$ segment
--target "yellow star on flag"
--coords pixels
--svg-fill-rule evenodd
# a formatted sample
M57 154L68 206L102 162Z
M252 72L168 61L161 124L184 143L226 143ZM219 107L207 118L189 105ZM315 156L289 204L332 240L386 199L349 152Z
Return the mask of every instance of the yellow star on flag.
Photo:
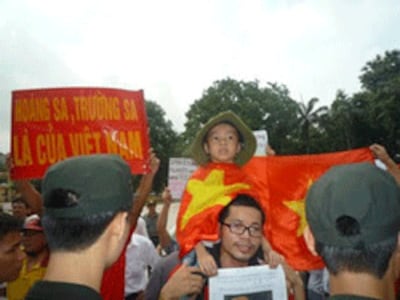
M305 211L305 200L304 198L302 199L287 201L283 201L284 205L286 206L295 213L299 216L299 225L297 229L297 237L300 237L304 232L305 227L306 229L307 223ZM307 187L307 191L311 186L314 180L310 179L309 180Z
M229 203L231 199L228 195L237 191L246 189L250 189L250 185L245 183L236 183L229 185L224 185L224 171L220 170L212 170L204 180L194 179L189 179L187 186L187 191L193 196L182 218L181 227L180 225L182 231L184 229L191 217L204 211L207 209L216 205L225 205Z

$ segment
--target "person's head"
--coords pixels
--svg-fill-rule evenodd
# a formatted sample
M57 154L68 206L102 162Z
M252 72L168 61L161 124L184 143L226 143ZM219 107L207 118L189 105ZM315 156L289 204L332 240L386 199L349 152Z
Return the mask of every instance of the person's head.
M230 111L226 111L219 114L207 122L200 130L196 136L191 147L191 151L194 159L198 164L202 165L208 162L237 163L239 166L245 164L254 154L256 147L256 140L251 130L247 127L237 115Z
M50 167L46 173L42 185L42 193L44 201L44 214L42 222L48 243L51 252L79 252L84 251L98 242L108 243L108 251L109 257L104 257L107 265L111 264L119 255L127 237L129 225L128 218L133 196L130 168L118 155L96 154L69 158Z
M148 210L150 214L154 214L156 211L156 201L153 199L149 199L146 204Z
M24 219L28 216L30 212L30 208L26 201L21 197L16 197L16 198L12 200L12 213L14 216L23 220Z
M36 256L41 253L47 250L47 243L46 238L44 234L43 229L39 215L34 214L26 218L23 226L22 233L22 244L24 248L25 253L29 256Z
M25 255L21 248L21 237L20 232L22 225L22 221L14 216L9 215L5 213L0 213L0 283L14 280L18 277L20 270L22 266L22 262L25 257Z
M239 194L226 206L221 211L218 218L219 224L219 232L221 243L221 261L224 260L229 263L233 267L247 265L249 261L256 253L259 248L260 248L263 236L263 228L265 220L265 215L261 207L257 201L249 195Z
M336 275L343 271L355 273L367 273L379 279L383 277L387 270L389 262L396 250L400 225L400 189L390 174L369 163L358 163L333 167L316 181L309 190L306 200L306 214L309 227L305 233L306 242L312 253L321 255L330 273Z

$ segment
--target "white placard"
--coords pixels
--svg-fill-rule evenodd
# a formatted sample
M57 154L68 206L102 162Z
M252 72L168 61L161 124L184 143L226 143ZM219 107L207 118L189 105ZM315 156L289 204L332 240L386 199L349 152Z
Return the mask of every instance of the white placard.
M253 133L256 139L257 143L257 147L254 156L266 156L266 148L268 144L268 135L266 130L256 130L258 131L253 131Z
M209 278L209 292L210 300L231 300L235 299L262 300L276 300L287 299L287 292L284 272L282 266L272 269L267 265L256 266L218 269L218 275Z
M168 185L173 199L181 199L184 190L187 182L191 175L197 168L195 161L189 158L169 158L169 164Z

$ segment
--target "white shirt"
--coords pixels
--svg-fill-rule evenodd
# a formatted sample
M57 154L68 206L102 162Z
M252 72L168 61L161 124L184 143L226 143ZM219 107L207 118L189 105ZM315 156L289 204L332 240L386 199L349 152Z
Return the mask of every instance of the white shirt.
M141 216L138 217L136 227L134 233L147 237L149 237L149 235L147 231L146 224L144 218Z
M130 241L127 247L126 254L125 279L125 296L141 291L145 289L148 282L148 267L153 268L160 258L152 242L149 238L143 236L135 233L133 233Z

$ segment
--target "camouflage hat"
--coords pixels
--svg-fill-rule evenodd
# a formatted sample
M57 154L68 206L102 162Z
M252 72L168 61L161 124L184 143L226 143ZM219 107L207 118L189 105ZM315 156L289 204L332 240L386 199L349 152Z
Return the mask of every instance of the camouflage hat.
M249 127L235 114L231 111L225 111L217 115L209 120L200 130L196 136L191 146L190 151L193 158L197 163L201 165L206 164L209 160L209 156L204 150L203 145L207 137L208 132L215 126L222 123L227 123L235 127L239 134L239 140L241 144L241 150L237 155L235 159L235 163L239 165L243 165L249 161L254 154L257 145L255 136Z
M118 155L106 154L95 154L72 157L51 166L47 171L44 178L42 186L42 191L44 202L44 215L51 216L57 218L79 218L98 214L104 212L125 210L131 206L132 202L133 194L130 169L126 162ZM57 199L57 193L61 190L66 191L73 203L67 206L62 203L58 205L54 199Z
M391 175L370 163L356 163L333 167L317 180L310 189L306 198L306 214L307 220L316 240L326 245L348 248L359 248L369 244L380 242L397 236L400 229L400 189ZM348 219L357 223L358 229L351 234L343 234L349 226Z

